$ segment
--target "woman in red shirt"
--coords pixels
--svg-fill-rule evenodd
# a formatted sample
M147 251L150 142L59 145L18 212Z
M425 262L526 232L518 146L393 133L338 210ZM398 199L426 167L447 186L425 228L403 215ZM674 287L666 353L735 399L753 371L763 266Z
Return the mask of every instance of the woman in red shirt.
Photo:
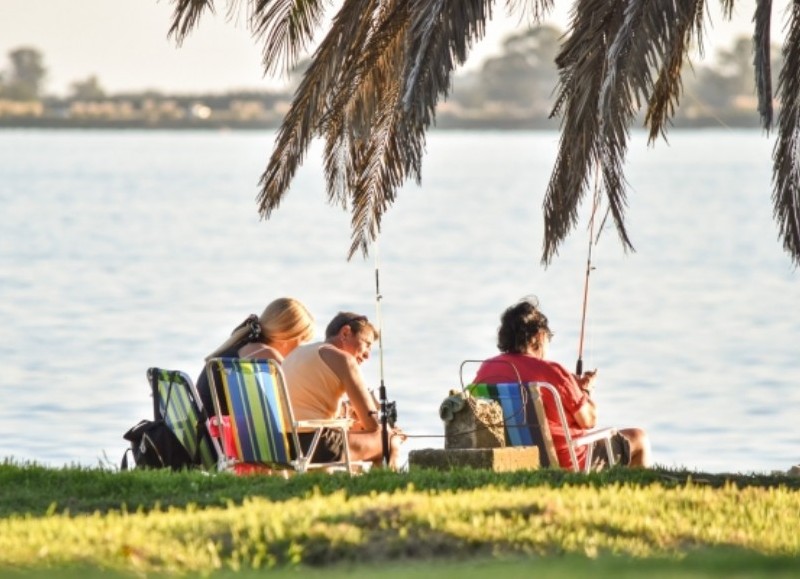
M597 422L596 406L591 396L597 371L586 372L581 376L576 376L557 363L546 359L552 333L549 327L547 318L540 310L536 298L527 298L506 309L501 318L497 344L501 354L482 363L472 383L537 382L546 382L555 387L559 394L566 415L570 433L573 438L583 435L586 431L595 427ZM619 450L619 460L621 464L646 467L651 464L651 452L648 437L644 430L638 428L620 429L613 443L614 448ZM544 395L543 402L556 452L561 466L567 468L572 467L565 436L554 402L549 395ZM587 447L576 449L576 454L581 468L585 463ZM599 443L593 457L607 460L604 444Z

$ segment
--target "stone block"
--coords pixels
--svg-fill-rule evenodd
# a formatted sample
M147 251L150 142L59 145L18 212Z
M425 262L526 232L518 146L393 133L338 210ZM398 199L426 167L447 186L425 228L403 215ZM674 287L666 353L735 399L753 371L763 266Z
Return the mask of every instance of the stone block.
M537 446L517 447L466 449L421 449L409 451L409 469L426 468L441 470L450 470L456 468L464 468L485 469L497 472L506 472L518 470L531 470L540 468L539 452Z

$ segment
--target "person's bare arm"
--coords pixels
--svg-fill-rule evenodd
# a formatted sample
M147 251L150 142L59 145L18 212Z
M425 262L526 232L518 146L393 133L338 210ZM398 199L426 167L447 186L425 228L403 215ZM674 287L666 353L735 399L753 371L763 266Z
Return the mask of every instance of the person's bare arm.
M332 348L322 348L319 352L321 358L326 363L342 382L351 405L363 430L373 432L379 430L378 412L373 398L364 383L357 361L350 355L340 350Z
M580 427L586 429L590 429L595 427L597 423L597 414L596 407L591 397L591 393L593 389L596 376L596 369L595 371L587 372L578 378L576 375L575 379L578 385L587 395L585 402L578 409L574 416Z
M596 427L597 419L596 407L593 401L587 397L585 402L580 406L578 410L574 415L575 418L580 427L584 429L590 429Z

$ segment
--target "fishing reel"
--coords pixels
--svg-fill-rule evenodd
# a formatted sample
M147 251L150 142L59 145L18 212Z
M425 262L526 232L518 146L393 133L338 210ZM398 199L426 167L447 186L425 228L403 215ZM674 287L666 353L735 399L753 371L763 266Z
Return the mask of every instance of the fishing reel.
M385 418L386 422L390 427L394 427L396 423L397 419L397 414L396 401L386 401L381 404L381 408L382 418L386 417Z

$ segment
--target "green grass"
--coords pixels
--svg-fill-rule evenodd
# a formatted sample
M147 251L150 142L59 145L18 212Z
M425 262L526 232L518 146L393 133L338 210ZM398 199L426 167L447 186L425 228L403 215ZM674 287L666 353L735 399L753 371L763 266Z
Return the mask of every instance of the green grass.
M378 470L359 477L318 474L283 479L275 477L237 477L194 472L142 471L123 472L81 468L52 469L7 461L0 466L0 573L107 574L248 574L250 570L269 568L274 576L367 577L468 577L472 566L484 567L484 575L502 573L503 577L536 577L601 576L674 576L753 577L794 573L800 553L800 479L779 476L710 474L660 470L644 471L620 470L586 476L550 470L504 474L478 471L392 473Z

